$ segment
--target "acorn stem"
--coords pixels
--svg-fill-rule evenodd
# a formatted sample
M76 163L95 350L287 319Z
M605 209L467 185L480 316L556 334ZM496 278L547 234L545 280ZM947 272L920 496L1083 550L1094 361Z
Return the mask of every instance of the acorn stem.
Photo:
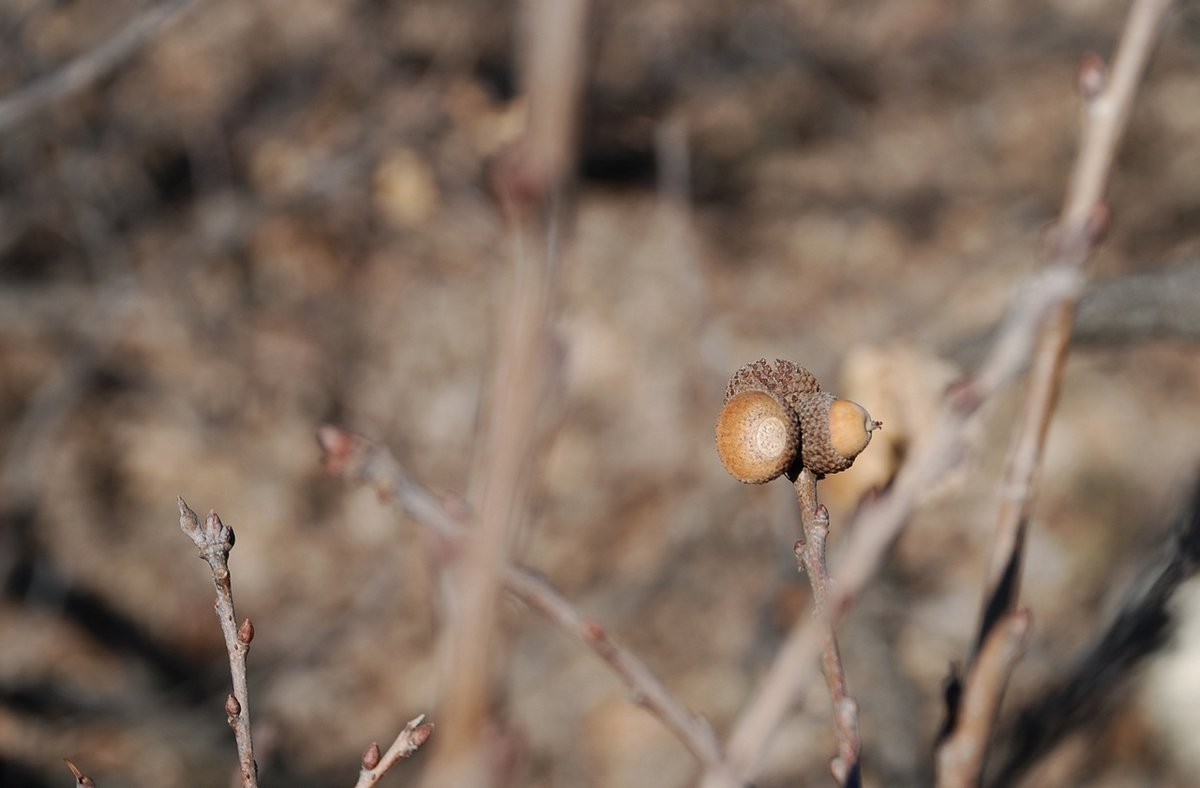
M795 478L794 487L801 514L802 538L796 542L794 549L799 569L807 574L813 591L814 614L822 629L822 667L833 705L838 754L830 766L840 786L859 785L859 755L861 747L857 718L857 705L849 695L844 667L842 663L833 625L837 611L829 611L830 585L826 560L826 542L830 526L828 509L819 502L817 494L817 474L803 467Z

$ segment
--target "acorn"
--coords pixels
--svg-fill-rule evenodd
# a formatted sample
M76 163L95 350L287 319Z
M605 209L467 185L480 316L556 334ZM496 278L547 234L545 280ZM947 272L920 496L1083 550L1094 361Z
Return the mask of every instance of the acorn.
M802 466L819 475L835 473L848 469L861 451L869 444L873 431L883 425L871 418L864 407L850 400L839 399L829 393L818 393L805 398L801 404L800 415L802 439L801 450Z
M774 392L758 389L749 389L737 393L727 399L720 416L716 430L716 447L722 462L733 476L744 483L761 484L776 478L788 469L796 458L800 442L800 424L797 412L786 404Z
M868 445L872 432L880 426L861 405L821 391L815 375L791 362L777 359L773 366L762 359L740 368L730 380L716 431L717 450L722 462L731 475L745 483L764 483L785 473L793 480L802 466L819 476L848 469L858 454Z

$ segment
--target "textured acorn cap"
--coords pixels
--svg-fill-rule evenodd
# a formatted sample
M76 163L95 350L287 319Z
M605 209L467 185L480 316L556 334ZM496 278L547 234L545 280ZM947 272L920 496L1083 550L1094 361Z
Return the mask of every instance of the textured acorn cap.
M805 396L820 391L820 386L814 375L804 368L789 361L777 359L772 367L764 358L738 369L731 378L727 387L725 401L742 391L759 390L772 392L794 411L799 411L800 402Z
M795 460L800 437L800 426L796 413L771 392L759 389L750 389L733 394L727 398L716 427L716 445L719 457L730 474L744 483L759 484L767 482L781 475Z
M847 469L870 441L872 431L882 425L873 420L862 406L847 400L841 400L829 393L818 393L805 396L799 409L801 428L801 456L803 466L818 474L836 473Z

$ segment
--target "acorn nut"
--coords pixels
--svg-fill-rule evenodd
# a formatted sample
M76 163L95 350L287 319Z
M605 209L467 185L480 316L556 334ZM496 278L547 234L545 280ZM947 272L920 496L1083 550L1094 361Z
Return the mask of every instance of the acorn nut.
M802 466L819 476L848 469L858 454L868 445L873 431L881 426L861 405L821 391L819 384L810 372L791 362L776 360L774 367L762 359L738 370L731 378L716 432L718 453L727 470L736 478L747 483L763 483L785 473L793 480Z
M762 390L748 390L737 393L727 400L721 412L716 431L716 445L721 461L733 476L744 483L760 484L771 480L782 474L795 459L800 440L800 428L795 412L772 393Z

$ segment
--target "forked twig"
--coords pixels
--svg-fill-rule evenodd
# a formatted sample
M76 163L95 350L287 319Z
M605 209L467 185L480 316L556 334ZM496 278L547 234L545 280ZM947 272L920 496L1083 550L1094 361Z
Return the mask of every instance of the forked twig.
M374 785L393 767L400 761L412 756L430 736L434 727L432 723L424 723L424 715L419 715L408 723L385 753L381 754L377 743L372 743L365 751L362 758L362 767L355 788L367 788Z
M743 784L731 776L724 762L721 746L707 721L688 710L637 656L610 637L602 625L583 616L574 605L545 579L529 569L509 564L502 574L503 587L511 594L575 637L600 657L626 686L636 701L655 714L689 751L718 785L732 788ZM331 425L324 425L318 431L318 440L324 452L324 466L331 475L370 486L385 500L389 501L453 546L459 547L472 536L468 525L449 513L437 497L410 477L387 449L359 435Z
M232 528L223 523L215 511L210 511L202 526L197 516L180 497L177 501L180 514L180 527L195 543L211 570L216 593L215 609L225 641L229 658L234 692L228 696L225 705L228 721L235 735L238 753L240 778L243 788L254 788L257 784L257 767L254 760L250 726L246 657L255 632L252 622L247 618L238 627L235 615L228 558L235 539Z

